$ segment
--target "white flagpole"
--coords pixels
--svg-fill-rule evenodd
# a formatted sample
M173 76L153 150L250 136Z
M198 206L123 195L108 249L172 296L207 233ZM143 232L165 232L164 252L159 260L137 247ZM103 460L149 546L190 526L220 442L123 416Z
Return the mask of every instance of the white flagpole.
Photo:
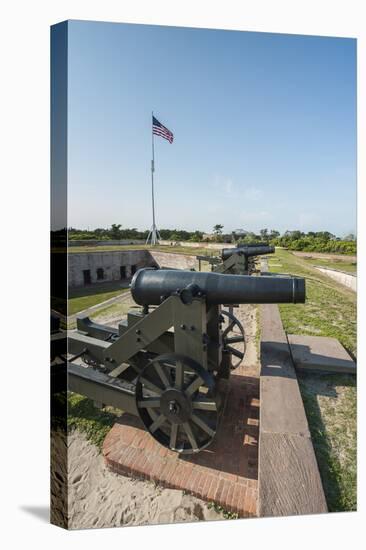
M154 138L153 127L152 130L152 149L151 172L151 186L152 194L152 213L153 223L152 228L149 233L146 242L147 245L151 238L151 244L156 246L157 242L158 233L155 221L155 212L154 189L154 173L155 169L154 146ZM152 124L153 122L153 111L152 113Z

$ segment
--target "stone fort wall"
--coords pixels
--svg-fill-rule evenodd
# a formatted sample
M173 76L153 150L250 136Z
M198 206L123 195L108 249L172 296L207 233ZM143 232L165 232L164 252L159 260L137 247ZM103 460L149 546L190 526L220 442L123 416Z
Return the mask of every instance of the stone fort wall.
M69 287L79 287L91 284L130 279L135 271L143 267L166 267L180 269L189 269L193 268L198 269L198 262L194 255L187 255L157 251L139 250L127 250L125 251L78 253L70 253L68 256L68 283Z

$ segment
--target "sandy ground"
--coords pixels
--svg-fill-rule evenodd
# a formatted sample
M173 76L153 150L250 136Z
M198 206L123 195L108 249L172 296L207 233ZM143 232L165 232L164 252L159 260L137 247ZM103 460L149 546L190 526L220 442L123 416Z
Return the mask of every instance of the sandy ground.
M112 473L105 466L102 456L96 446L87 441L84 435L76 431L68 437L69 489L68 499L69 505L69 528L74 529L145 525L150 524L158 524L205 520L223 520L223 516L213 509L209 509L206 503L181 491L157 487L153 483L134 479Z
M89 442L82 433L76 431L68 437L69 528L74 529L169 523L190 521L223 519L223 515L211 508L202 500L177 490L161 488L150 482L134 479L110 472L106 467L98 448ZM248 375L257 375L259 362L258 362L256 338L256 306L246 305L235 309L233 313L243 325L246 335L246 353L243 363L248 370ZM122 315L113 307L110 314L105 311L94 320L116 327Z

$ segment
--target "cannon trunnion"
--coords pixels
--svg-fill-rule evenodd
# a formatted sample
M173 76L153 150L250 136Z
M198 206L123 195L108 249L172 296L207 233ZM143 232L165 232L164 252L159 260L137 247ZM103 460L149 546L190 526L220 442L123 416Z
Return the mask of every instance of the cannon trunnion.
M303 279L287 277L256 277L146 268L136 272L131 284L131 293L136 303L142 306L142 310L129 312L127 319L114 328L94 323L88 318L77 318L77 331L68 331L69 365L69 390L83 394L100 403L112 405L140 417L145 427L160 444L180 453L195 453L209 446L215 436L224 406L226 381L232 369L239 365L244 354L239 346L245 341L241 325L230 313L222 310L222 304L305 302L305 285ZM74 359L82 357L84 364L75 364Z

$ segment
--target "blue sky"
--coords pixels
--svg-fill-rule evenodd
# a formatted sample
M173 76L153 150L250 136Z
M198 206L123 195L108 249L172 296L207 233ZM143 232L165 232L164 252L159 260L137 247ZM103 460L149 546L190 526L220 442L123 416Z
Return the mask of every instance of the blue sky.
M151 112L174 133L174 144L155 136L155 176L157 225L162 228L198 229L209 232L216 223L223 223L226 233L239 228L256 231L265 227L282 231L296 229L307 231L328 230L340 236L356 229L356 41L351 39L107 23L71 21L69 25L69 107L68 112L69 152L69 226L84 228L106 227L119 222L124 227L151 228Z

